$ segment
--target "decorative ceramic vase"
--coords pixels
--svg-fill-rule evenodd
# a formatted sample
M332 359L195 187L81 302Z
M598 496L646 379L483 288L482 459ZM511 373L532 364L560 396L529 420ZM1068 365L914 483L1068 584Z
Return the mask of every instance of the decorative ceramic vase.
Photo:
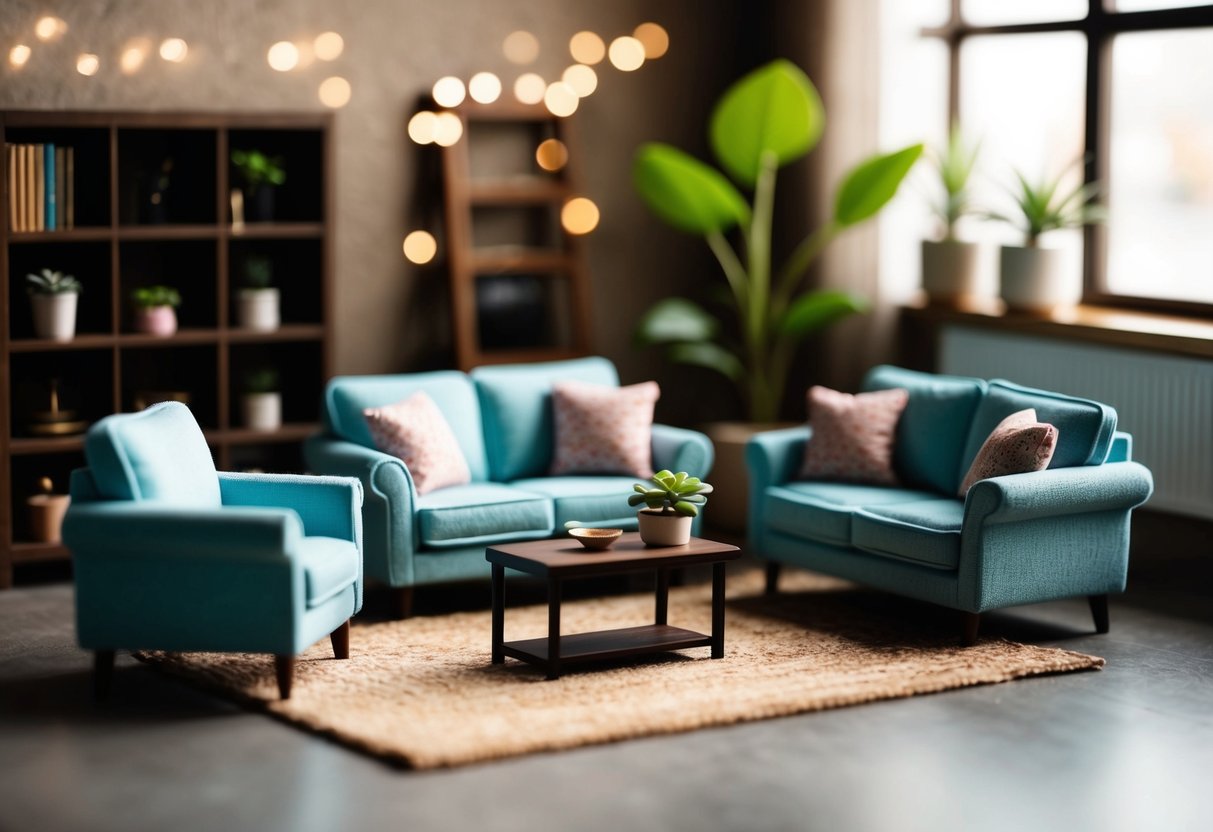
M242 401L245 426L251 430L264 431L273 431L281 427L281 394L277 392L266 392L264 393L248 393L244 395Z
M36 337L58 341L70 341L75 335L78 294L74 292L62 292L51 294L32 294L33 323Z
M922 284L930 302L936 304L956 306L979 293L978 283L980 247L976 243L953 240L938 241L923 241L921 250L922 268Z
M177 331L178 323L174 307L167 305L136 308L134 318L134 327L136 331L158 336L171 336Z
M639 535L648 546L674 546L685 545L689 542L693 517L675 514L663 514L658 510L643 509L638 512Z
M1000 293L1009 310L1039 314L1048 313L1057 308L1076 304L1081 298L1081 276L1077 271L1071 272L1066 269L1066 252L1056 249L1003 245L1000 252Z
M242 328L258 331L273 331L280 327L280 296L278 288L260 288L258 289L241 289L238 293L238 320Z
M38 494L28 498L27 503L31 538L36 542L60 543L62 522L70 502L70 496L63 494Z

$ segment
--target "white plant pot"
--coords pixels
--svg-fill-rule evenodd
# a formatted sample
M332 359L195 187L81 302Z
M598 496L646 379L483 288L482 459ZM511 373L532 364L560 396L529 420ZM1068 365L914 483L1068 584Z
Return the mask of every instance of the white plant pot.
M1081 277L1077 270L1067 270L1067 252L1057 249L1003 245L1000 252L1000 293L1009 310L1037 313L1047 313L1058 307L1070 306L1080 302L1082 292Z
M238 293L238 320L242 328L259 331L273 331L280 327L280 297L279 290L275 288L263 288L261 289L241 289Z
M270 431L277 430L281 425L281 394L276 391L266 393L251 393L245 394L242 400L245 426L251 430L264 431Z
M957 305L979 294L980 246L976 243L953 240L945 241L923 241L921 250L922 270L922 284L930 301L938 304Z
M689 542L693 517L679 515L664 515L659 512L645 509L638 512L639 533L643 542L650 546L674 546L685 545Z
M34 330L37 337L59 341L70 341L75 335L78 294L73 292L64 292L53 294L31 294Z

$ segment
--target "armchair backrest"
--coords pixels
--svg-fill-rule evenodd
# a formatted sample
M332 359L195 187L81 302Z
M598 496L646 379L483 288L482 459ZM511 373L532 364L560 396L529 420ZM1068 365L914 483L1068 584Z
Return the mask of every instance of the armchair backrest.
M221 505L219 481L211 453L202 432L188 407L178 402L167 402L154 405L140 412L109 415L90 427L85 438L84 449L93 484L101 499L146 501L182 507L211 508Z
M504 482L526 477L542 476L548 473L553 455L555 436L550 392L554 381L571 380L618 387L619 381L615 366L604 357L589 357L571 360L510 365L491 365L474 368L471 373L479 399L484 423L484 436L490 476L493 481Z

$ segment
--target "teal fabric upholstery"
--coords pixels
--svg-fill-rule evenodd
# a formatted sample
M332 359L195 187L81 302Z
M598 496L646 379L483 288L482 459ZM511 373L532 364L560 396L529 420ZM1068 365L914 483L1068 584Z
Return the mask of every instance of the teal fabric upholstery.
M139 413L108 416L91 427L84 446L89 467L73 472L70 505L63 524L63 540L73 553L76 589L77 634L80 646L94 650L153 649L180 651L261 652L290 657L343 626L362 606L362 484L354 478L216 472L209 458L188 445L202 434L182 427L193 419L186 406L166 403ZM214 503L184 496L176 481L214 485ZM160 446L178 454L175 465L148 462ZM114 460L127 460L132 473L124 492Z
M519 480L512 483L514 487L542 495L552 503L554 514L554 528L562 529L567 521L576 521L584 525L635 530L637 526L637 509L628 506L627 502L637 478L614 476L554 476Z
M911 395L897 432L895 458L904 481L916 488L890 489L857 484L796 481L810 429L801 427L757 434L745 448L750 479L749 547L757 556L846 578L903 595L973 613L1021 604L1122 591L1126 581L1131 510L1146 501L1154 488L1149 470L1131 459L1131 436L1116 430L1116 412L1104 404L997 381L931 375L880 366L865 378L865 389L908 388ZM955 487L986 435L1006 414L1036 406L1039 418L1059 426L1059 449L1049 470L980 480L961 501L954 496Z
M421 544L434 547L468 545L484 539L494 542L549 537L553 531L553 508L551 499L515 487L491 483L442 488L418 498L417 503Z

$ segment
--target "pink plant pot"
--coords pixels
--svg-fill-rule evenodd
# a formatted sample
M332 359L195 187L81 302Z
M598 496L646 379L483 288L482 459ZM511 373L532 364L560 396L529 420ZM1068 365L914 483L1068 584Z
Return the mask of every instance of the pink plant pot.
M174 308L167 305L135 309L134 326L136 331L159 336L171 336L177 331L178 323Z

